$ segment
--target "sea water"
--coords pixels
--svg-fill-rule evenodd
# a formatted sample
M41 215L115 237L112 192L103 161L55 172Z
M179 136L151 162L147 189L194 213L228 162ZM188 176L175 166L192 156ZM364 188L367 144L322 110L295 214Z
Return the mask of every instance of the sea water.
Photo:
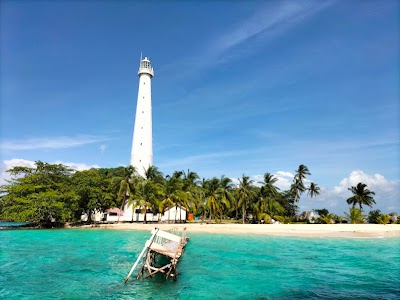
M178 265L178 278L176 282L158 277L135 281L136 271L126 285L122 283L150 235L150 232L104 229L63 229L59 230L0 230L0 299L7 299L400 299L400 238L361 239L337 238L303 238L250 235L227 235L188 233L190 241L187 245Z

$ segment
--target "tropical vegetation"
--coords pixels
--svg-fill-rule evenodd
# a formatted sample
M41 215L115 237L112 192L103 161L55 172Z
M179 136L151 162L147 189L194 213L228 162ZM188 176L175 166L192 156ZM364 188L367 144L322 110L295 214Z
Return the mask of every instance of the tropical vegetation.
M123 208L127 205L131 205L142 212L149 211L163 213L171 207L183 207L202 222L213 222L270 223L274 220L284 223L293 222L298 211L298 204L301 196L306 190L309 198L317 197L321 191L317 184L306 179L311 173L305 165L299 165L289 190L281 190L276 186L278 178L266 171L261 182L256 182L245 175L240 178L234 179L223 176L209 179L201 178L195 171L176 171L171 175L164 176L155 166L149 166L142 178L134 167L102 168L79 171L75 171L64 165L36 161L36 168L16 167L8 170L12 178L6 184L0 187L0 221L27 221L43 226L51 226L62 225L67 222L75 222L79 220L82 213L90 214L95 211L103 211L115 207ZM346 201L355 206L370 205L375 202L365 184L360 183L355 187L350 188L354 195ZM321 210L317 222L322 223L342 222L343 218ZM356 210L349 213L349 221L354 222ZM375 222L379 222L376 215Z

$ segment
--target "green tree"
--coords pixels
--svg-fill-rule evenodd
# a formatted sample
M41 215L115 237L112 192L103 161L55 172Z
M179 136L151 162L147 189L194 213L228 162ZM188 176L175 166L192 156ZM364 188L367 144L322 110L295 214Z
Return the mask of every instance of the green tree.
M224 176L222 176L219 182L219 186L217 190L219 204L220 210L220 221L222 224L222 219L227 211L231 208L231 203L234 201L232 192L233 188L232 181L231 179Z
M378 219L382 214L380 210L378 209L376 210L371 210L368 215L368 223L374 224L378 224Z
M391 216L386 214L384 214L380 215L377 219L378 223L380 224L384 224L384 225L388 224L391 218Z
M132 166L128 166L128 167L122 169L120 174L116 177L112 178L112 184L114 187L114 192L117 187L116 191L117 195L116 196L117 201L120 203L120 208L122 211L124 207L127 203L130 196L134 191L130 190L132 189L131 182L132 179L136 173L136 168Z
M114 196L111 187L111 179L106 177L105 173L97 169L91 169L89 170L79 171L74 173L71 178L72 182L72 188L79 197L79 207L82 212L89 212L89 220L91 219L90 216L91 212L96 209L101 210L105 210L111 207L116 205Z
M354 207L352 207L350 208L350 212L349 214L345 213L346 217L345 217L347 221L351 222L353 224L364 223L365 217L362 213L362 210Z
M267 172L267 173L264 174L264 181L258 183L262 184L261 191L261 195L265 197L275 197L277 196L279 192L279 188L275 186L275 184L278 180L278 178L276 178L271 174Z
M145 171L144 178L145 180L154 182L161 183L165 180L164 179L162 172L159 171L157 167L153 166L149 166Z
M238 207L242 207L242 223L244 224L245 222L247 209L251 202L255 199L256 195L256 192L253 185L253 180L252 180L247 176L243 175L241 179L237 179L239 180L238 195Z
M332 213L325 215L321 215L320 218L321 222L325 224L330 224L334 223L335 219L335 215Z
M34 223L39 223L45 226L52 224L62 223L75 220L75 216L79 210L78 195L72 190L71 177L73 170L61 164L48 164L37 160L35 168L19 167L15 167L8 171L13 178L7 184L0 187L0 219L7 221L14 221L21 222L26 221Z
M294 197L295 204L297 204L301 195L306 189L305 185L304 187L304 182L307 178L306 179L306 175L311 175L308 168L305 165L301 164L295 174L293 182L290 189Z
M347 189L353 193L353 196L347 199L347 204L352 204L353 208L357 203L359 206L361 211L362 209L362 205L366 205L372 207L372 204L375 204L375 199L371 196L376 194L375 193L366 188L366 184L359 182L356 187L352 186L353 187Z
M207 180L205 185L206 193L206 206L209 211L209 219L211 223L212 216L216 217L220 210L220 203L218 200L219 195L218 192L219 185L220 183L218 178L215 177L210 180Z
M293 217L296 213L298 209L298 207L293 194L291 191L284 191L278 195L277 200L279 203L285 210L283 214L283 215L287 216L291 216Z
M188 195L183 189L183 182L177 177L172 176L168 178L163 184L163 189L162 196L159 208L162 213L166 210L174 206L178 209L178 206L184 206L187 210L187 203ZM168 216L168 223L170 220L170 216ZM175 223L176 221L176 214L175 216Z
M142 178L135 178L133 183L134 187L134 193L130 194L128 199L128 203L134 209L138 208L144 215L144 223L148 222L147 221L147 210L149 209L154 212L160 205L158 201L163 192L162 193L163 188L162 188L161 184L152 182L147 180L143 180Z
M311 198L312 198L319 195L320 193L320 188L316 183L312 182L311 182L309 187L307 188L308 192L308 196Z
M314 209L314 213L315 212L320 216L325 216L329 215L329 211L327 209L323 208L321 209Z
M266 222L270 222L271 218L277 215L284 213L285 209L277 200L280 196L279 192L279 188L274 185L279 180L269 173L264 173L264 181L258 183L262 184L259 195L257 201L254 206L254 212L259 220L263 220Z

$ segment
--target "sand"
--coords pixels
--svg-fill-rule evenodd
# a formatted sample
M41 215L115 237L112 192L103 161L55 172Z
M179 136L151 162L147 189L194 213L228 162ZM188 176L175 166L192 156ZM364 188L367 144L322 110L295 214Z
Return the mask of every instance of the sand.
M312 237L337 237L360 238L375 238L400 237L400 224L390 224L386 225L378 224L216 224L196 223L176 224L154 223L150 224L134 223L120 223L116 224L101 224L96 227L124 230L135 230L150 231L154 228L157 227L163 230L167 230L176 227L179 229L186 227L188 235L195 233L236 234L277 236Z

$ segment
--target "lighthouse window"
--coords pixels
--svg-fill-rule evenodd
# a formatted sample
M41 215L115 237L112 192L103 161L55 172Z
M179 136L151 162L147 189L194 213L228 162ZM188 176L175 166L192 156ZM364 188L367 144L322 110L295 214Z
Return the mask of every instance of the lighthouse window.
M143 100L145 98L143 95Z
M139 144L142 145L142 143Z
M143 115L144 111L142 111L142 113Z

